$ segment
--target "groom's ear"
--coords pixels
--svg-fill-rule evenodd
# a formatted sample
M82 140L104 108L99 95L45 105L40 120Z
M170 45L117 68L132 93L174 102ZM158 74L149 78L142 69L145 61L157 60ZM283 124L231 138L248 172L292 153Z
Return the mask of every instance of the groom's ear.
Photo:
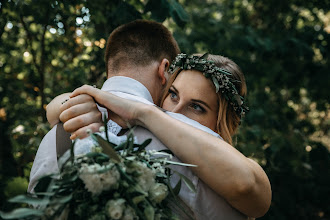
M166 85L166 83L169 77L167 69L168 71L169 67L169 62L165 57L161 62L158 69L158 77L160 78L161 82L162 85Z

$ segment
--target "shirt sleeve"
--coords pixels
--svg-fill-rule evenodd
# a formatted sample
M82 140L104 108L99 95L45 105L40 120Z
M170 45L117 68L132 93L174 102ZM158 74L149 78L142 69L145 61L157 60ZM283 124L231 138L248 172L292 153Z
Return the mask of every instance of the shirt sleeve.
M59 172L57 160L56 145L56 131L57 125L55 125L44 137L41 142L38 149L30 174L30 179L28 188L28 192L33 193L38 180L43 176L54 173L58 173Z

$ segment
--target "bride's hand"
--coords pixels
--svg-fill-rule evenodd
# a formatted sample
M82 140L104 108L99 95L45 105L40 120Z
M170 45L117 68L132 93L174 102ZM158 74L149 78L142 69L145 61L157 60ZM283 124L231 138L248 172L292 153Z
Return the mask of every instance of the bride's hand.
M72 134L77 134L71 136L70 139L75 139L77 135L81 139L88 136L85 130L89 129L93 132L99 131L99 128L104 125L102 119L102 115L97 106L93 98L89 95L85 94L82 94L70 99L60 106L60 114L59 118L63 124L64 130Z
M108 92L106 92L88 85L83 85L85 86L80 87L73 91L70 97L74 97L81 94L87 94L93 97L94 99L99 105L104 107L116 114L124 121L131 125L142 125L140 120L142 116L144 110L148 105L141 103L121 98Z

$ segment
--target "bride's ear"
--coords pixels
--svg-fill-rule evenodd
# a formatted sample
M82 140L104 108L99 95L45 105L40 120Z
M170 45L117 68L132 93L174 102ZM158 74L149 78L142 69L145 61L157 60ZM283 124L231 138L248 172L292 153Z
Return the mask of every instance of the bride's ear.
M166 85L166 83L168 79L169 75L168 77L168 73L169 65L170 65L168 60L164 58L161 62L158 68L158 77L160 78L161 82L162 85Z

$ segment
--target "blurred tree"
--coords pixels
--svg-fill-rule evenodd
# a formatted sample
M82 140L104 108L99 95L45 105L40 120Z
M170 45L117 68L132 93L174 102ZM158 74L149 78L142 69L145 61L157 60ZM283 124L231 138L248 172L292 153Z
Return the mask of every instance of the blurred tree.
M213 0L207 2L197 0L182 2L191 19L184 30L176 29L175 36L186 53L211 51L209 52L228 56L239 64L245 74L248 88L248 102L251 109L244 120L237 138L236 147L246 155L254 159L263 166L269 177L272 185L273 197L271 209L262 219L330 219L329 197L324 195L330 195L330 155L329 126L330 122L329 97L330 76L329 72L330 6L330 1L261 1L249 0L235 1L227 0L217 1Z
M106 40L110 32L119 25L139 18L152 19L162 22L172 30L183 52L209 52L230 57L241 67L246 76L248 88L248 103L251 110L244 119L239 133L236 138L236 147L246 155L254 159L262 165L271 180L273 192L273 202L270 210L262 219L330 219L329 197L330 191L330 146L329 127L330 123L329 96L329 65L330 1L302 0L287 1L225 0L180 0L180 4L175 0L145 0L52 1L35 0L31 1L1 1L0 6L0 104L0 146L0 161L1 177L0 192L4 191L8 180L15 176L27 177L38 144L49 128L45 121L44 107L52 98L61 93L70 91L84 83L95 83L100 87L105 77L103 55ZM0 193L0 201L4 201L5 195Z
M42 138L49 129L45 116L45 107L55 96L61 93L71 91L82 84L91 83L101 86L106 76L104 66L103 55L107 37L112 30L123 23L142 18L148 19L152 17L160 21L172 16L175 22L182 26L187 22L187 15L180 4L175 0L163 0L158 5L162 10L155 7L155 1L129 0L131 1L119 0L109 1L105 0L91 1L80 0L68 1L45 0L22 1L7 1L0 2L0 66L1 70L0 81L0 121L1 129L0 150L0 172L0 202L6 201L4 191L7 181L14 177L19 176L27 178L38 146ZM8 208L1 204L0 207Z

